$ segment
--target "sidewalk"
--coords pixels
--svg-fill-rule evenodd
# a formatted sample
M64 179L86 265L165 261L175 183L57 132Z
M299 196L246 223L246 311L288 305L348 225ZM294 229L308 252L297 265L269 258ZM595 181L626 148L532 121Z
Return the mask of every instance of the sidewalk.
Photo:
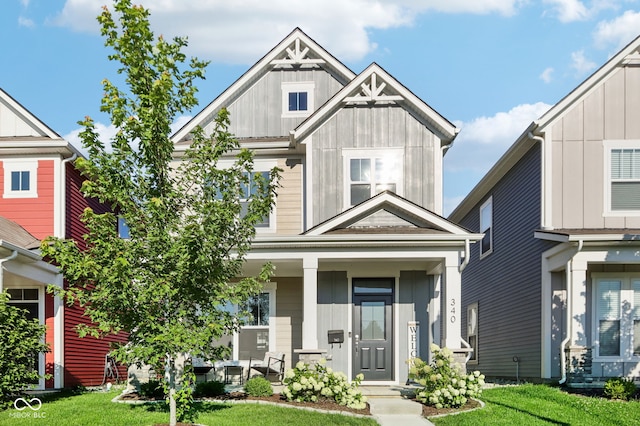
M380 386L359 386L365 396L367 396L372 415L381 426L421 426L434 425L429 421L422 417L422 405L407 398L407 394L411 393L411 389L403 386L394 387Z

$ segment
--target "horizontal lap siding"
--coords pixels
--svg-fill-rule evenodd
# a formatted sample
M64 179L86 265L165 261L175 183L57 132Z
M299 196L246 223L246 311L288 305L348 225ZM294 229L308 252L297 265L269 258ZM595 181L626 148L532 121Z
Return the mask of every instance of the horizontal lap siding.
M126 342L126 334L111 335L101 339L97 339L90 337L80 338L76 331L77 324L88 324L88 319L82 315L84 311L76 305L65 308L64 325L64 333L65 345L64 352L65 374L65 387L79 386L94 386L102 383L104 370L105 356L109 351L111 342ZM79 218L86 207L90 207L97 213L104 213L108 209L96 200L90 200L83 197L80 189L84 179L72 165L67 164L67 175L66 206L67 210L66 223L66 237L76 240L82 248L82 236L88 231ZM119 372L122 379L126 379L126 368L120 367Z
M282 169L280 181L281 187L277 188L276 215L276 233L282 235L296 235L302 233L302 159L282 159L278 161L278 167Z
M37 172L37 198L2 198L0 204L0 215L19 224L38 239L43 239L49 236L53 235L54 209L54 160L39 160ZM4 190L4 168L0 172L0 188Z
M471 260L462 276L463 324L466 324L466 308L470 303L478 302L478 369L490 377L516 377L516 365L513 361L514 356L520 357L519 377L539 378L541 365L541 275L540 253L552 245L533 238L533 232L540 227L540 146L535 145L494 188L491 194L493 198L493 253L479 260L479 243L472 246ZM479 208L487 199L483 199L460 224L474 231L479 231ZM463 327L463 336L467 336L467 329Z

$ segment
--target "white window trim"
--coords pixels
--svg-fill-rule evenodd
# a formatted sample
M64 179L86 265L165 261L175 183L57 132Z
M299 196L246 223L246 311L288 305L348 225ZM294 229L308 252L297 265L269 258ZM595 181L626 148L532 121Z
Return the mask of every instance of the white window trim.
M45 325L45 294L43 286L18 286L9 284L5 286L5 291L8 289L36 289L38 292L38 297L37 301L38 305L38 320L41 325ZM44 353L39 353L38 366L39 381L36 389L40 390L45 389L45 365L46 361ZM17 305L24 303L30 303L37 302L34 300L10 300L8 301ZM53 332L55 336L58 330L52 331L51 329L47 329L47 333ZM43 343L44 339L42 339Z
M38 160L19 160L5 159L3 161L4 175L4 187L3 198L38 198L37 189L37 180ZM11 191L11 173L16 171L28 171L30 174L30 191Z
M388 148L374 149L350 148L345 148L342 150L343 162L343 211L352 208L350 196L350 159L367 159L375 160L375 158L383 158L393 156L400 160L402 165L401 170L401 175L398 182L396 182L396 194L400 196L404 196L404 190L403 185L405 176L404 163L404 148L400 147L392 147Z
M491 195L480 207L479 212L479 232L483 233L482 212L487 206L491 206L491 219L489 239L490 248L486 252L482 253L482 241L480 241L479 247L480 259L484 258L493 252L493 233L494 229L493 198Z
M632 279L640 279L640 273L592 273L592 313L591 317L592 329L593 362L640 362L640 356L633 354L633 333L632 324L633 318L631 318L629 313L625 313L624 304L633 301L633 290L631 284ZM597 308L597 285L600 280L617 280L621 282L620 301L620 355L608 356L599 356L599 334ZM625 357L625 353L630 354Z
M269 323L268 327L269 333L269 352L276 352L276 298L277 282L269 282L264 285L261 293L269 293ZM235 332L233 335L233 359L239 360L239 333ZM241 329L266 329L266 326L242 326Z
M314 102L315 82L311 81L306 81L304 82L282 82L281 88L282 92L282 117L305 117L311 115L314 111ZM303 111L289 111L288 106L289 92L307 92L307 110Z
M640 149L640 140L605 140L603 143L604 153L603 157L604 161L604 189L604 200L603 217L610 217L640 216L640 210L611 210L611 187L612 183L611 176L611 151L615 149Z
M269 215L269 227L255 227L257 234L271 234L276 232L277 228L276 220L277 202L277 196ZM268 172L279 165L276 159L272 160L256 159L253 163L254 167L253 172ZM217 163L219 168L226 169L230 168L236 163L232 160L221 160Z

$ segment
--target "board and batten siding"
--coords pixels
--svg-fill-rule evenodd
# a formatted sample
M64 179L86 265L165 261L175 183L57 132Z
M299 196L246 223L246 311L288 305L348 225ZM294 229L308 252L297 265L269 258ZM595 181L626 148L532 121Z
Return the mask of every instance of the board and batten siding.
M279 277L273 280L277 282L276 306L276 315L275 319L276 323L276 351L285 353L285 365L287 369L293 367L298 360L297 355L292 350L302 348L302 325L303 311L302 313L303 285L302 278L298 277Z
M334 76L321 68L306 70L277 69L270 71L254 82L252 86L245 91L238 92L237 97L230 99L226 106L230 114L230 132L239 138L252 137L265 137L288 136L290 131L307 118L303 116L297 117L282 117L283 107L282 82L314 82L314 110L318 108L343 87L343 83L339 82ZM212 123L202 124L206 134L212 133Z
M317 309L318 348L327 350L326 356L331 360L326 364L335 370L345 372L349 371L350 360L348 356L348 347L349 343L348 332L349 317L352 311L349 302L349 285L346 271L318 271ZM344 330L344 344L328 344L328 330Z
M438 186L441 169L441 159L440 140L406 110L396 105L382 106L351 106L343 108L314 133L312 142L313 226L336 215L350 207L344 205L344 197L345 183L343 150L362 149L402 148L404 152L403 159L403 191L400 195L415 203L433 211L440 212L440 207L435 205L437 198L436 193L442 189Z
M554 244L533 238L534 231L540 227L540 146L535 144L512 169L495 185L491 193L493 208L493 252L480 259L480 243L472 245L470 262L462 274L462 337L467 338L466 313L469 304L478 303L478 363L468 365L472 369L478 369L489 377L516 377L516 365L513 361L514 355L520 358L519 372L520 378L540 378L541 360L541 253ZM479 231L479 208L488 199L484 197L459 224L474 231Z
M604 216L606 187L609 177L605 175L605 148L602 141L613 140L636 140L640 146L640 77L640 68L629 66L617 69L604 83L597 87L580 102L575 103L552 127L552 224L555 229L604 228L640 228L640 216Z

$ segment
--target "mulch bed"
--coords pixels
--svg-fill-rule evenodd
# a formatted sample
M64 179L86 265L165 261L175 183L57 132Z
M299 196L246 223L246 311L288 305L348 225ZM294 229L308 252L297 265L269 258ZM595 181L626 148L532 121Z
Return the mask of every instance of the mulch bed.
M477 401L469 398L464 406L456 408L443 408L439 409L435 407L431 406L423 405L422 410L422 416L427 417L442 415L457 413L471 410L480 407L481 403Z

